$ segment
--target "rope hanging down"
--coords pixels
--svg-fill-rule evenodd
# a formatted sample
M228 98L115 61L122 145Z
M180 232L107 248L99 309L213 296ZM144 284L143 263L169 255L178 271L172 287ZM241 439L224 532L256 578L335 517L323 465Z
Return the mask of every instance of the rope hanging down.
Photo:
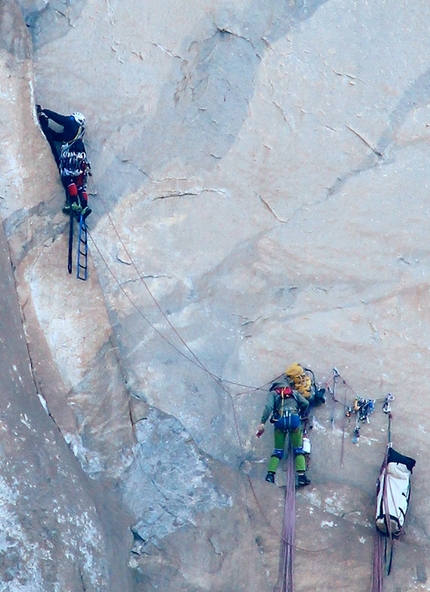
M100 197L100 201L103 205L107 217L137 276L145 288L152 301L172 331L190 355L188 355L182 351L169 339L159 330L155 326L144 314L137 306L129 295L124 289L98 247L93 236L89 233L92 243L108 271L115 281L120 289L131 303L136 310L155 332L180 355L199 368L221 385L221 383L248 389L247 391L237 394L236 396L242 395L261 390L267 390L267 386L271 383L266 383L259 387L243 384L238 382L225 379L210 371L189 346L176 328L153 294L144 277L139 270L127 247L121 237L111 217L104 200Z
M135 271L159 311L188 353L184 352L167 338L141 311L119 281L103 256L91 235L89 235L95 248L104 264L122 292L141 316L157 334L182 356L209 375L228 396L231 402L236 433L239 445L243 453L243 446L233 396L223 383L246 388L250 391L266 390L266 384L261 387L257 387L241 384L237 382L225 380L211 372L186 343L153 295L143 276L139 271L128 250L120 236L102 199L107 216ZM290 451L287 469L287 485L285 498L284 519L283 525L279 585L275 592L293 592L293 571L295 528L295 479L294 454ZM271 525L262 508L255 491L250 476L246 475L246 479L256 503L268 524ZM335 383L339 378L347 385L336 371ZM333 400L336 403L336 391L334 387ZM322 550L313 551L301 549L306 552L321 552ZM251 523L251 517L248 509L248 518ZM248 496L245 490L244 494L245 500ZM244 392L237 395L248 394Z
M198 358L186 343L171 322L156 300L142 275L139 271L118 232L103 200L101 199L108 218L120 242L128 256L139 278L144 285L160 312L186 349L191 355L189 356L171 341L149 320L135 303L116 276L98 247L93 236L89 233L90 238L94 247L108 271L120 289L140 316L144 319L159 337L167 343L180 355L209 375L227 395L231 401L233 419L236 435L240 450L244 453L244 449L239 427L236 408L233 396L223 383L227 383L246 388L250 391L267 390L265 385L262 387L255 387L225 380L212 373ZM250 489L253 497L265 520L272 529L272 526L265 513L259 501L252 483L251 476L242 474ZM252 523L249 507L251 506L247 503L248 494L245 487L244 494L249 522Z
M374 550L372 576L372 588L371 592L383 592L384 578L384 564L387 558L387 540L377 528L374 535ZM381 467L380 474L385 471L388 463L388 450L392 447L391 436L391 406L388 401L388 397L394 398L389 394L384 403L383 409L388 415L388 439L387 446L383 462ZM384 478L382 496L383 509L384 513L389 510L387 506L387 484ZM388 534L391 544L388 574L391 568L393 549L393 542L388 521L387 526Z
M374 544L374 551L372 577L372 592L383 592L384 572L388 576L391 570L395 545L397 540L404 531L405 520L411 494L410 477L416 462L413 458L405 456L394 450L391 439L391 401L395 398L388 393L383 405L383 410L388 416L388 442L377 485L377 489L375 513L376 528Z
M285 497L284 510L284 516L279 573L278 583L273 592L293 592L293 586L294 584L293 577L295 527L296 510L295 501L295 467L293 449L290 441L288 448Z

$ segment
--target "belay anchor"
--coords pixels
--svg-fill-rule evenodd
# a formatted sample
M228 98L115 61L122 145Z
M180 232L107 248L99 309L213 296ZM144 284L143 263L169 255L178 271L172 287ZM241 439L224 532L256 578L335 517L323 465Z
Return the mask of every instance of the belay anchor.
M347 408L345 413L346 417L350 418L354 412L356 415L356 424L353 435L352 440L354 444L358 443L360 435L360 423L370 423L369 416L374 410L375 401L371 399L364 399L361 397L357 396L354 401L353 406Z

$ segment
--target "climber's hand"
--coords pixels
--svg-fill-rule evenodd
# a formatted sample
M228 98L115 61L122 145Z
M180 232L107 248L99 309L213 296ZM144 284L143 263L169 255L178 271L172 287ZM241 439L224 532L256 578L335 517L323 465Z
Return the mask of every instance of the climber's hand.
M265 429L264 424L259 424L258 428L257 429L256 436L259 437L264 433Z

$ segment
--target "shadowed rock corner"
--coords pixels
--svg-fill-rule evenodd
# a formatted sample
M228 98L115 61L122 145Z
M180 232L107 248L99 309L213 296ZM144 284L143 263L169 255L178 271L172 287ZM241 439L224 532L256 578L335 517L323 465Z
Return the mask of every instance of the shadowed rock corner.
M2 281L0 296L0 372L2 379L0 398L0 496L1 500L0 519L4 541L4 559L1 564L1 578L3 582L19 581L26 589L39 590L57 589L79 591L100 590L114 592L127 589L129 578L126 568L126 528L123 514L115 497L99 484L88 479L62 437L52 418L46 412L40 402L33 378L12 272L8 246L2 227L0 227L0 266Z

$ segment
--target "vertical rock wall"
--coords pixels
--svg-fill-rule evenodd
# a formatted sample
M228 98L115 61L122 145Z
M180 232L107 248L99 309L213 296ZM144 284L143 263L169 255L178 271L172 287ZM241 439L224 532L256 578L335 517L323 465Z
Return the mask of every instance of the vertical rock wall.
M113 591L129 585L129 577L125 568L125 550L127 539L123 520L112 515L115 507L113 497L95 484L90 484L85 474L65 442L47 409L46 402L36 388L34 372L29 356L16 294L7 242L2 229L0 235L0 265L2 272L2 284L0 314L0 338L2 383L1 396L0 515L1 531L0 556L0 578L3 591L43 592L47 590L60 590Z
M354 392L378 400L371 423L363 427L359 445L353 445L341 404L317 408L313 433L312 486L297 494L296 590L369 590L372 548L372 508L375 482L388 437L380 403L388 392L395 394L394 441L404 453L417 457L416 485L407 534L399 550L387 592L426 589L428 564L426 493L430 484L425 472L428 445L424 383L428 371L427 172L429 113L427 2L297 1L171 2L11 2L1 1L0 82L0 205L36 384L63 439L56 446L68 444L88 477L78 477L92 507L88 482L116 495L119 518L113 529L125 536L119 570L107 551L97 590L109 590L111 573L120 573L122 589L193 591L272 590L277 580L283 491L264 482L265 464L272 447L270 430L258 442L253 435L264 403L266 385L296 359L312 367L322 382L336 365L353 389L340 389L339 399L350 405ZM67 220L61 212L63 190L50 153L34 117L34 102L61 112L84 111L88 121L86 143L94 173L90 191L90 278L80 283L66 272ZM102 544L83 552L87 560L103 557ZM40 575L40 590L50 589L51 581ZM108 523L94 529L104 537Z

